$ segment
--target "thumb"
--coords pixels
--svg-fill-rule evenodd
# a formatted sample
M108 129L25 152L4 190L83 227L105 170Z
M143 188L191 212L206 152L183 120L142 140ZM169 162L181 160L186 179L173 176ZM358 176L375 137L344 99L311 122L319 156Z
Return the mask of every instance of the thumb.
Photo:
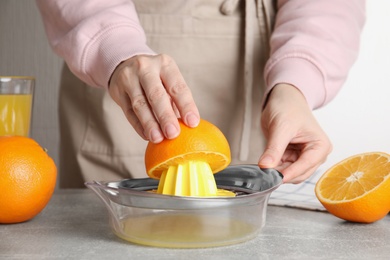
M287 134L286 136L286 132L279 129L280 130L274 130L269 136L266 147L258 162L259 167L264 168L275 168L281 160L282 157L291 139Z

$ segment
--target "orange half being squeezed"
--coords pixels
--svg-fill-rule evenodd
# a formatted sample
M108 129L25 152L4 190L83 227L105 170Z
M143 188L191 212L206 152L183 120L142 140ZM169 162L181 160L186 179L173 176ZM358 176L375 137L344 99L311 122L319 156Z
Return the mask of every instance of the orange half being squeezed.
M201 119L199 125L194 128L187 127L180 119L179 122L181 129L180 135L174 139L165 139L160 143L156 144L149 142L145 154L145 164L147 173L151 178L160 179L159 185L157 193L170 195L208 197L211 196L234 196L233 192L218 190L215 181L213 174L222 170L228 166L231 160L230 148L227 140L224 135L216 126L205 120Z

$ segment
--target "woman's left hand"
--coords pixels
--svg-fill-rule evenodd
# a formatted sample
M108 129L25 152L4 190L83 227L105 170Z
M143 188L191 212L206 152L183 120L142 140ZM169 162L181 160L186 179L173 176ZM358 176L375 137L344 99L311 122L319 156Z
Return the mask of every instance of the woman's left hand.
M267 144L264 152L259 159L259 166L263 168L274 168L280 171L284 176L284 182L289 183L298 183L302 182L311 176L315 171L326 159L332 148L331 142L316 120L302 93L298 89L291 85L285 84L278 84L272 91L269 96L265 107L262 113L261 123L264 134L267 140Z

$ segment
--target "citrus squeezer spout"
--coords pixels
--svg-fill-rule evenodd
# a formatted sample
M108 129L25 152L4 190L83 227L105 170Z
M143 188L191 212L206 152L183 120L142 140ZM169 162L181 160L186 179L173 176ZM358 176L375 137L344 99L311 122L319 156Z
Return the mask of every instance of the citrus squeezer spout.
M217 196L234 197L235 193L225 190L218 189L215 180L214 175L210 166L207 162L201 161L194 161L190 160L180 164L170 166L162 173L156 193L168 195L182 196L203 197L213 197Z
M110 197L116 197L120 194L119 193L118 189L116 188L109 187L97 181L92 181L94 182L86 182L85 185L95 193L104 204L109 213L109 217L111 225L116 228L119 228L120 224L120 221L118 215L119 215L113 207L112 205L112 201Z

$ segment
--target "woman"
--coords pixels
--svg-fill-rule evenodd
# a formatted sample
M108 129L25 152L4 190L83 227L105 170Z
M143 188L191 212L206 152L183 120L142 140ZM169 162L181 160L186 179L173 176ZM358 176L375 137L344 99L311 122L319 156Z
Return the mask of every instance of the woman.
M285 182L298 183L309 177L324 161L331 150L331 143L310 111L325 105L337 94L357 56L360 35L365 19L365 1L307 0L272 1L238 0L139 0L85 1L37 0L49 40L55 52L64 58L70 69L64 68L60 97L61 152L61 187L80 187L85 180L109 180L132 177L145 177L143 155L147 140L158 143L165 138L175 138L179 133L177 117L181 117L188 126L196 127L201 117L217 125L225 134L231 146L233 163L257 163L262 167L275 167L283 173Z

